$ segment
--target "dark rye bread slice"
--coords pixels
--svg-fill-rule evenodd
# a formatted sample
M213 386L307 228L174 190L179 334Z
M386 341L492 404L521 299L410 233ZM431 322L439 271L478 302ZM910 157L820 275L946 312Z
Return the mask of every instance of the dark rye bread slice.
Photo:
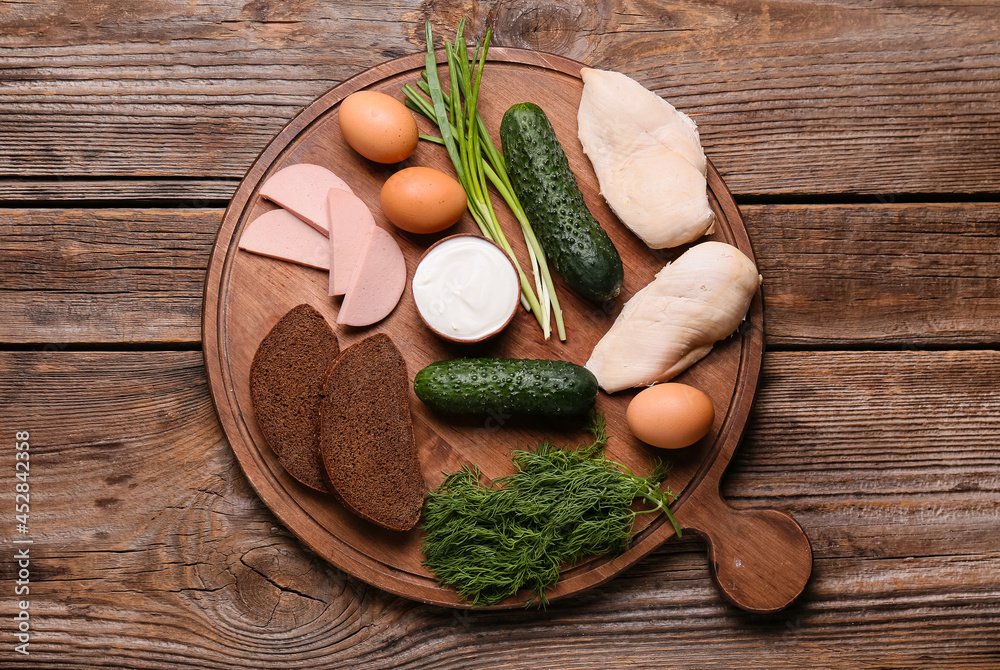
M410 412L408 384L405 362L390 338L383 334L376 334L348 347L331 365L324 378L320 411L320 448L327 475L336 495L344 505L361 517L386 528L400 531L412 529L419 520L425 489L417 454Z
M257 350L250 369L250 390L255 413L263 435L287 472L300 482L321 492L332 492L318 451L318 409L323 375L340 352L337 338L324 317L309 304L300 304L283 316L262 341Z

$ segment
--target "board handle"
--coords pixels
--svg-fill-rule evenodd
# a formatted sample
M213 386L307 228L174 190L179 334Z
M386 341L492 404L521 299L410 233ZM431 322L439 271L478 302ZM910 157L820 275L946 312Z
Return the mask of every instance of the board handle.
M812 571L812 550L808 539L800 525L788 514L772 509L736 509L728 505L714 487L708 487L694 500L689 500L675 514L682 529L693 531L707 542L710 573L724 597L734 605L749 612L766 613L781 610L795 600L803 591Z

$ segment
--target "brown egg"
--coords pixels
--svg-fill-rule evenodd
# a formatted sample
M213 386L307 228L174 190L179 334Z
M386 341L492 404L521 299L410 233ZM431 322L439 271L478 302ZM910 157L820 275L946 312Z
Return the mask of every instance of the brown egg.
M362 156L378 163L396 163L409 157L414 151L418 142L418 130L414 117L402 102L386 94L373 91L359 91L350 95L341 102L338 116L341 131L348 144Z
M647 388L636 395L627 407L626 420L633 435L644 442L660 448L673 449L685 447L695 443L707 434L714 422L714 408L710 399L705 393L691 386L678 383L663 383Z
M423 167L409 167L394 173L384 184L380 193L380 202L383 212L389 221L402 230L414 233L434 233L445 229L457 222L467 210L467 196L459 182L450 176L433 168Z

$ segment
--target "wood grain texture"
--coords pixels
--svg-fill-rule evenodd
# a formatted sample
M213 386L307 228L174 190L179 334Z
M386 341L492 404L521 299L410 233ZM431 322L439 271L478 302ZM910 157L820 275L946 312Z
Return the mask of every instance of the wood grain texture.
M32 0L8 5L1 18L0 73L5 91L0 128L0 174L21 176L240 177L260 150L296 113L335 84L389 58L422 50L422 20L433 19L441 36L450 36L460 16L469 16L471 35L495 26L495 43L547 51L632 75L698 119L707 151L737 194L862 193L995 193L1000 191L1000 112L995 102L1000 86L1000 20L992 4L846 0L818 4L789 0L763 4L737 0L704 4L635 0L560 0L539 6L525 0L483 2L395 0L380 4L315 0L193 3L179 0L139 3L123 0L69 8L59 0Z
M513 668L702 667L728 668L875 667L993 668L1000 660L1000 543L998 466L1000 355L995 352L776 353L767 356L755 420L724 484L724 494L739 507L773 505L794 514L810 535L816 558L813 578L802 599L787 611L773 616L746 614L722 602L709 578L703 546L692 538L668 543L610 583L538 611L453 611L396 598L345 576L306 550L276 522L249 489L217 424L198 352L83 353L0 352L0 434L30 430L32 449L32 615L35 627L30 666L42 669L91 666L142 668ZM14 573L11 546L3 539L0 575L6 584ZM0 618L13 616L12 598L0 599ZM0 667L23 667L3 649ZM4 478L3 495L12 496L12 479Z
M812 205L744 207L744 211L764 281L769 346L905 346L996 346L1000 335L1000 239L1000 205L986 204L887 203L870 205Z
M66 210L6 210L0 218L0 319L4 324L1 342L64 344L68 343L197 342L201 336L199 327L205 272L222 211L191 209L161 210Z
M123 201L166 201L165 206L194 208L217 207L229 200L238 185L238 179L113 179L56 179L0 179L0 202L24 204L43 203L50 204L71 201L94 207L106 207L109 201L120 207Z
M797 347L894 346L902 347L993 346L1000 344L1000 292L996 288L1000 279L1000 205L992 203L887 203L868 205L757 205L741 207L764 280L767 346ZM0 317L4 324L0 341L16 343L123 342L199 343L204 274L222 211L197 209L5 210L0 218Z

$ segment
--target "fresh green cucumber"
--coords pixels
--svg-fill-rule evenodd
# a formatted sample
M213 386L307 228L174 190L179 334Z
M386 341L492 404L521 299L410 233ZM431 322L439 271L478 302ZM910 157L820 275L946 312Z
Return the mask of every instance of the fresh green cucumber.
M545 360L481 358L465 358L440 361L429 365L417 373L413 387L418 398L431 408L448 412L481 414L488 413L556 416L585 414L595 405L598 388L596 377L584 367L564 361Z
M534 103L518 103L509 108L502 119L500 133L505 165L512 185L541 246L567 284L586 298L603 301L619 295L624 275L622 261L613 243L586 206L567 158L544 111Z

